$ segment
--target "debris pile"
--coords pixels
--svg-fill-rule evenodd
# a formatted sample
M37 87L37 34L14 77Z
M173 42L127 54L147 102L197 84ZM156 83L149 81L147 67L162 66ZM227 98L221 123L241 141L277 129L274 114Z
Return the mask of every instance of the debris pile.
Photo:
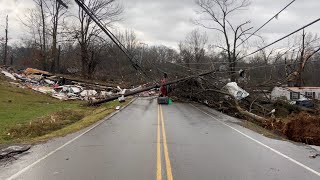
M266 128L279 133L286 136L289 139L297 142L301 142L303 143L316 145L320 146L320 117L319 113L315 113L315 114L305 112L301 112L297 114L292 114L285 118L280 120L281 119L272 119L265 121L264 125Z
M49 72L31 68L28 68L24 70L18 71L10 67L6 66L2 66L0 69L1 74L2 74L11 80L11 84L15 85L21 88L29 88L42 93L47 94L55 98L62 100L78 100L93 101L117 95L121 95L127 92L134 91L140 88L140 89L144 88L141 86L137 87L133 87L130 89L123 89L118 86L114 87L96 84L80 82L72 80L67 79L63 77L53 75ZM155 92L151 92L147 95L150 95ZM145 92L143 96L146 96Z

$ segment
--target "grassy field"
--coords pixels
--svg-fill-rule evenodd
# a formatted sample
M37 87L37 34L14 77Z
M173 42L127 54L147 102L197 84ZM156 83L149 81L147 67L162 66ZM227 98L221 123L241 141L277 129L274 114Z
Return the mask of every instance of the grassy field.
M93 124L114 111L115 107L121 104L117 101L110 102L98 107L88 107L84 106L84 102L76 101L69 101L67 102L54 99L49 96L38 93L32 90L19 88L14 85L10 84L0 76L0 144L23 143L37 142L40 140L45 140L57 136L63 136L69 133L71 133Z

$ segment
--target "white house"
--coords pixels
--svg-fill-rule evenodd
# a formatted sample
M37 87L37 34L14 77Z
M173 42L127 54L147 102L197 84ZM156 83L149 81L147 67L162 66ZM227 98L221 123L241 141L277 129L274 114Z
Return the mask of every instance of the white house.
M284 99L292 101L304 100L311 99L316 99L320 100L320 87L276 87L272 90L271 95L271 99L274 100L280 99Z

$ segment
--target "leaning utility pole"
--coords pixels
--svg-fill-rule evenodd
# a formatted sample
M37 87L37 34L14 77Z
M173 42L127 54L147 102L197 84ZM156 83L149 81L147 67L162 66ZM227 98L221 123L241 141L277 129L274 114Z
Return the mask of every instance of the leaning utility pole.
M5 42L4 55L4 59L3 62L5 66L6 64L7 57L7 53L8 39L8 14L6 17L6 22L5 35L6 33Z

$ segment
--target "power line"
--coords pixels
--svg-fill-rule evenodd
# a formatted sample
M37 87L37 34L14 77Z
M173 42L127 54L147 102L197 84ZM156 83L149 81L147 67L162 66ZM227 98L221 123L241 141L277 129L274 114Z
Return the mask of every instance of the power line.
M232 71L215 71L216 74L227 73L235 73L239 72L240 71L239 70L243 69L246 69L244 70L248 71L261 68L267 67L271 67L287 65L293 65L300 64L300 62L297 62L293 63L280 63L272 64L257 66L238 67L235 67L240 69L238 70ZM168 63L185 68L190 70L199 71L204 71L202 72L206 71L206 70L191 68L189 68L189 67L177 64L176 63L168 62ZM307 62L319 62L320 64L320 61L318 60L311 60ZM319 50L317 51L320 51L320 47Z
M109 29L104 26L102 21L98 18L96 16L84 2L84 1L79 0L75 0L75 1L89 16L100 28L117 46L126 56L129 60L134 68L135 69L140 71L148 78L150 78L146 73L138 64L134 62L134 58L130 52L129 51Z
M272 17L265 23L254 32L250 35L238 45L237 44L236 48L240 46L241 45L250 38L263 28L265 26L275 18L277 18L280 13L281 13L287 8L294 2L297 0L294 0L292 1L282 9L276 14Z
M300 62L297 62L293 63L280 63L272 64L257 66L240 67L236 67L236 68L245 69L249 70L262 68L267 67L278 66L289 65L293 65L300 64ZM307 62L319 62L320 64L320 61L318 60L311 60ZM239 72L237 71L232 71L235 72Z
M242 57L237 60L238 61L244 59L244 58L252 55L256 53L261 51L262 50L275 44L283 40L284 39L285 39L302 30L314 24L319 21L320 21L320 18L319 18L314 21L302 27L297 30L296 30L289 34L269 44L261 48L260 48L257 50ZM233 62L229 64L233 64L236 62Z

